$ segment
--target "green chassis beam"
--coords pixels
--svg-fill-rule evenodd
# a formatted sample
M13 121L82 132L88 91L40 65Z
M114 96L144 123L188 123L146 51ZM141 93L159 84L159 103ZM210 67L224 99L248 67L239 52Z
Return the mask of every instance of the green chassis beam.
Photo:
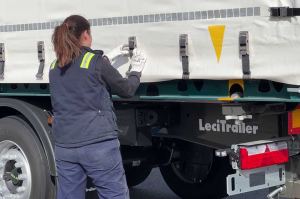
M138 101L140 100L145 101L178 101L183 102L187 101L194 102L214 102L218 101L221 102L225 101L248 102L288 102L295 103L300 102L300 93L292 92L288 92L288 88L298 88L298 86L284 84L263 80L249 80L241 81L243 85L235 85L235 89L227 80L175 80L171 81L154 83L143 83L141 85L133 98L128 101ZM50 96L49 91L49 84L0 84L0 96L4 97L13 96ZM238 91L243 93L243 97L237 98L229 98L232 88L234 92ZM112 96L114 100L123 100L116 96ZM232 87L228 88L230 84Z

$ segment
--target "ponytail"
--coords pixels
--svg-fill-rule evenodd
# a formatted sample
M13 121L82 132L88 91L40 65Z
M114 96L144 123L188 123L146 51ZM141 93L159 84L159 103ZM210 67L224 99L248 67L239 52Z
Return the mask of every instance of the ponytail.
M59 66L62 67L71 62L72 60L80 55L81 51L80 37L81 35L85 30L90 31L90 25L88 21L84 18L78 15L73 15L69 17L61 24L62 25L56 27L52 36L52 40L58 63Z

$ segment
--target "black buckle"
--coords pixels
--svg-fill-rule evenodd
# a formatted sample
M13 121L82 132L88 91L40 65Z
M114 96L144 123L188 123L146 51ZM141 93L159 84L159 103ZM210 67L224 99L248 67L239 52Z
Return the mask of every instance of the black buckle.
M293 17L293 15L294 17L293 8L285 7L271 7L270 10L271 17Z
M37 45L38 59L40 64L39 65L38 71L36 75L36 77L38 80L42 80L43 78L43 73L45 65L45 48L44 41L38 41Z
M186 34L181 34L179 38L179 52L182 63L183 74L182 77L184 79L189 79L190 72L189 71L189 56L188 39L188 35Z
M132 57L133 53L133 51L136 47L137 49L137 40L135 36L132 36L128 38L128 44L130 57Z
M239 37L239 45L240 57L242 61L242 67L244 78L245 79L249 79L251 75L250 66L250 58L249 53L250 55L249 44L249 35L248 31L241 31Z
M5 59L5 48L4 43L0 43L0 80L3 80L4 79L4 75Z

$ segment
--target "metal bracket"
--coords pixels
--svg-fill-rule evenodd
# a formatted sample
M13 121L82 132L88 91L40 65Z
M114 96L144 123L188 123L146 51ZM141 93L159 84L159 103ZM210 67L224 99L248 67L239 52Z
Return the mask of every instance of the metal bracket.
M248 31L241 31L239 35L239 47L240 57L242 60L242 66L244 77L244 79L249 79L251 74L250 69L250 59L249 54L250 56L249 45L249 35Z
M300 88L287 88L287 92L292 93L300 93Z
M38 72L36 75L36 78L39 80L43 79L43 73L45 65L45 54L44 41L38 41L37 45L38 57L39 63L40 61Z
M183 74L182 78L185 79L189 79L190 72L189 71L189 58L188 41L188 35L186 34L181 34L179 38L179 51L180 57L182 64Z
M4 43L0 43L0 80L3 80L4 79L4 75L5 61L5 47Z
M270 11L270 16L273 17L291 17L300 16L300 8L281 7L272 7L268 10Z
M220 157L226 157L231 155L232 153L233 155L233 150L231 149L219 149L215 151L215 156Z
M275 165L273 166L250 170L236 170L235 174L228 175L226 180L227 182L227 194L230 196L248 192L278 186L284 185L286 180L285 175L285 166L283 165Z
M274 191L267 195L267 197L268 199L272 199L279 198L279 194L285 191L286 191L287 188L286 185L282 185L284 186L281 186L278 188L274 190Z
M246 119L253 119L253 116L251 115L226 115L225 118L225 120L234 120L235 122L235 124L240 124Z
M225 120L234 120L235 122L235 124L241 124L244 120L249 119L253 119L253 116L245 112L243 106L237 105L229 105L225 104L223 105L222 106L222 113L225 117Z

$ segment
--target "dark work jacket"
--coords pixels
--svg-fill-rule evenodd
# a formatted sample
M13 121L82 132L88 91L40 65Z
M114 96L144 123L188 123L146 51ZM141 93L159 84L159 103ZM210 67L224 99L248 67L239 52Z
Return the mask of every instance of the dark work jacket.
M113 110L113 104L111 100L111 93L124 97L132 97L139 85L140 81L140 73L131 72L128 78L123 78L117 70L113 68L107 58L102 56L103 51L94 51L88 48L84 47L80 56L76 58L69 64L60 68L56 62L51 66L49 76L51 99L54 117L52 128L56 146L67 147L78 147L115 138L117 137L118 129L116 122L116 117ZM87 52L91 52L93 56L88 67L81 67L84 56Z

